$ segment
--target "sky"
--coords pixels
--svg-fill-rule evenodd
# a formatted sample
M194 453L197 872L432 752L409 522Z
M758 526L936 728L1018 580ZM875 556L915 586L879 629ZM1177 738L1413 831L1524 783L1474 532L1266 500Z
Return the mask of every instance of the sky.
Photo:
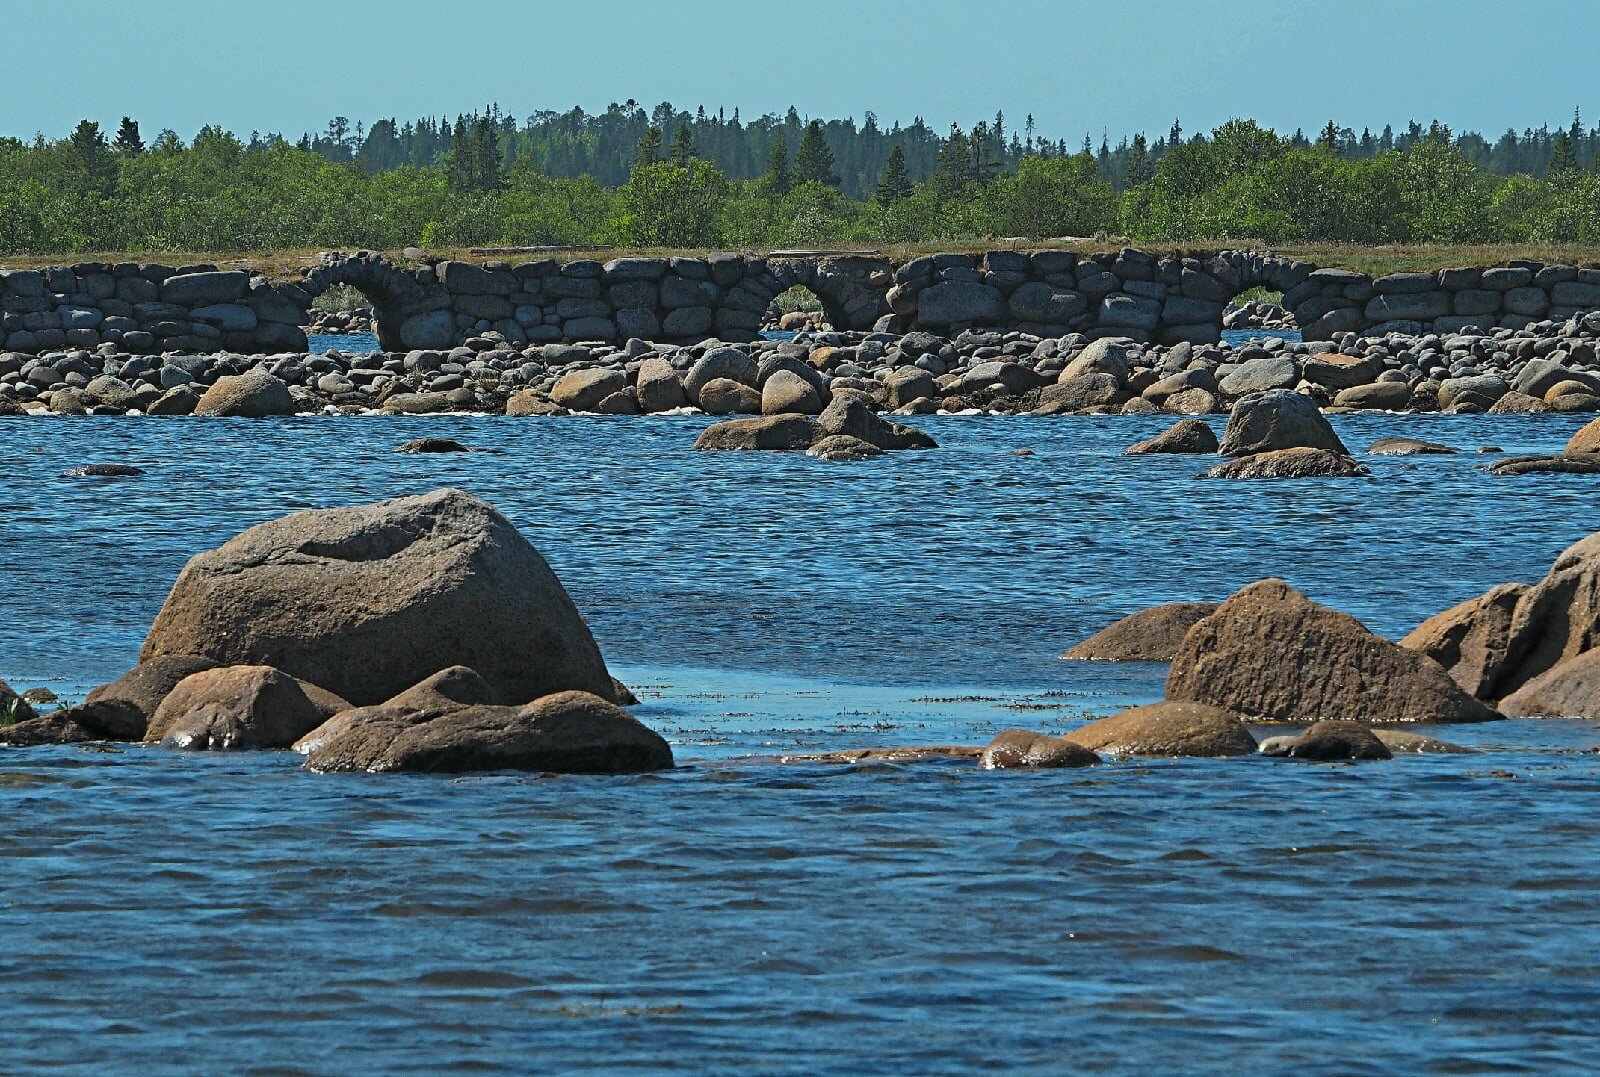
M1600 0L1094 0L914 0L700 2L696 0L252 0L0 0L0 135L62 137L83 117L112 130L125 113L139 120L147 139L166 127L189 139L204 124L297 137L342 114L353 121L467 113L492 101L519 119L541 109L602 111L614 100L741 109L745 119L794 106L808 119L877 114L882 127L920 116L937 131L1004 113L1013 130L1032 112L1039 135L1070 140L1166 132L1176 116L1190 134L1243 115L1283 131L1318 131L1330 118L1357 131L1432 119L1493 136L1509 128L1567 125L1577 105L1588 123L1600 118L1595 42L1600 41Z

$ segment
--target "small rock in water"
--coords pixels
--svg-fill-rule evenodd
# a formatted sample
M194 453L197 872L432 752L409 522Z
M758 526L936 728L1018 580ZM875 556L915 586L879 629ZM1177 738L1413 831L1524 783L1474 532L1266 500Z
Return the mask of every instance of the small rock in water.
M129 477L141 475L145 473L143 469L131 465L109 464L94 464L71 468L61 473L63 477L75 478L80 477Z
M57 702L59 697L50 689L42 687L29 688L21 693L21 697L31 703L47 704Z
M1019 449L1013 450L1012 455L1019 457L1030 457L1036 455L1034 451L1029 449Z
M418 438L398 446L396 452L409 454L473 452L475 450L452 439L436 438Z
M1367 450L1370 455L1406 456L1413 455L1453 454L1458 450L1448 446L1423 440L1399 437L1386 437L1375 440Z

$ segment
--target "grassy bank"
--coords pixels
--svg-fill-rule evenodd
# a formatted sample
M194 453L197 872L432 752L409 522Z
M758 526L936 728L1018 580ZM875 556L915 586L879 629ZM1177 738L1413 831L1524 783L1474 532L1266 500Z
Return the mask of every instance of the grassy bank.
M1142 248L1157 253L1238 249L1270 250L1321 266L1349 268L1377 276L1387 273L1461 266L1502 264L1511 259L1530 259L1548 263L1600 267L1600 244L1514 244L1367 246L1340 244L1271 245L1249 240L1212 240L1169 246L1146 244ZM314 264L320 251L313 249L254 251L129 251L40 255L0 255L0 268L32 268L86 262L156 262L174 265L208 263L224 268L247 268L281 279L297 279L300 268ZM996 249L1065 249L1085 254L1118 249L1129 242L1116 236L1093 239L1071 238L1037 240L1000 238L883 245L874 249L896 262L931 253L950 252L976 253ZM497 258L512 262L540 257L606 259L627 255L656 256L705 256L707 249L637 248L595 252L561 252L549 255L477 255L464 248L438 248L427 251L427 257L482 261ZM396 263L408 260L399 250L383 252Z

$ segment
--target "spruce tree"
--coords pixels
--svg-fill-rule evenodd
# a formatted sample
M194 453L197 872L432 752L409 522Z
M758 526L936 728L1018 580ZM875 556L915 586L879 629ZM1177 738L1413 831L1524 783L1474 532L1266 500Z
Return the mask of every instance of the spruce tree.
M1134 136L1127 158L1125 186L1131 188L1144 184L1153 178L1154 170L1149 156L1147 141L1142 132Z
M907 172L905 155L902 147L897 143L891 150L888 156L883 177L877 187L874 198L882 205L889 206L910 196L912 192L912 186Z
M145 149L138 122L129 117L123 116L115 138L115 146L121 152L130 156L135 156L143 153Z
M636 168L658 163L662 140L662 132L660 128L655 126L649 126L646 130L638 145L635 163Z
M792 178L787 147L787 141L781 129L776 132L770 154L768 167L763 179L764 185L773 193L780 196L787 193L792 185Z
M680 123L677 128L669 151L668 158L672 163L680 167L687 167L696 157L695 146L687 124Z
M794 169L794 178L797 183L818 182L831 187L839 187L842 179L834 172L835 161L834 156L823 135L821 122L813 119L806 127L797 151Z
M1317 143L1319 147L1330 152L1337 151L1339 138L1339 128L1335 121L1330 120L1321 131Z
M1577 171L1577 162L1570 137L1566 131L1558 131L1551 140L1551 150L1546 172L1547 178L1551 180L1566 176Z

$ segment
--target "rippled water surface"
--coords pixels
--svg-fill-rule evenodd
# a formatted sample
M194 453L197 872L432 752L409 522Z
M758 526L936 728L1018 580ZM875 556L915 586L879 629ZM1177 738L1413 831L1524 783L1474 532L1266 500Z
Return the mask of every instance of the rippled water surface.
M1160 694L1162 667L1062 663L1055 656L1114 617L1162 600L1215 598L1272 573L1392 634L1499 581L1537 578L1562 548L1596 528L1596 485L1580 475L1490 479L1472 448L1558 449L1583 417L1356 416L1333 420L1353 450L1382 435L1425 436L1470 450L1458 457L1369 458L1373 479L1294 483L1202 483L1203 460L1119 455L1170 418L918 418L943 447L844 466L787 454L694 454L688 447L706 418L531 420L443 417L280 420L29 419L0 424L10 476L1 523L0 676L18 688L45 683L70 698L126 669L185 557L282 512L460 485L500 506L548 557L589 619L612 667L645 699L635 713L669 737L682 766L664 775L625 778L317 776L277 752L192 757L150 748L0 750L0 1011L0 1072L54 1066L88 1072L376 1072L625 1070L749 1073L1029 1071L1365 1073L1585 1072L1600 1066L1599 761L1594 723L1514 721L1442 732L1483 752L1334 767L1265 760L1117 762L1090 771L992 774L951 763L853 768L750 762L774 751L981 740L1012 724L1055 730ZM450 436L487 451L463 456L395 455L402 440ZM59 478L71 465L136 462L147 475L116 481Z

